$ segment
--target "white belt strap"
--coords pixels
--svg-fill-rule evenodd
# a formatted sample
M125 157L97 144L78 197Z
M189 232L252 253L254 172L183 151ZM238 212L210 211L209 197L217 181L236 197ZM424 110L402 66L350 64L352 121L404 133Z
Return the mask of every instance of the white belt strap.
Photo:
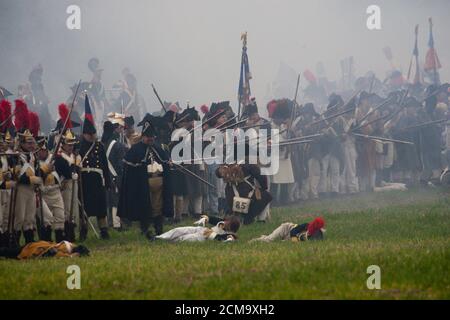
M255 190L255 186L248 181L248 178L251 176L248 176L244 178L244 181L252 187L252 189L248 195L247 198L250 199L253 195ZM236 197L240 197L239 192L238 192L235 184L232 184L232 186L234 193Z
M118 174L117 173L109 159L109 156L112 150L112 148L115 144L117 142L116 140L112 140L112 141L109 145L107 150L106 155L108 166L108 167L110 171L113 176L113 177L117 177Z

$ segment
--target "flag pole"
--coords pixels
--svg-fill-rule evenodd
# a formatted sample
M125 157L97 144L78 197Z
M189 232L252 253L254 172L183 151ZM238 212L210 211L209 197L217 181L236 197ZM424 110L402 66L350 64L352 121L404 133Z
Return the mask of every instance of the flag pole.
M433 42L433 84L438 85L437 66L437 55L435 50L434 49L434 42L432 30L433 26L432 19L430 16L429 20L430 36Z

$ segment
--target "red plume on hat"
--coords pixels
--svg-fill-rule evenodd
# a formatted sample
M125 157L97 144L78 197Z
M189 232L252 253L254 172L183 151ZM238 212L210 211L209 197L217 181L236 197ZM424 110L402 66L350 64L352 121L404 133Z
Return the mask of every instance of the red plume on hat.
M310 84L311 83L316 83L317 81L315 75L308 69L307 68L304 72L304 76Z
M207 105L202 105L200 108L201 112L204 114L208 113L209 111L209 109Z
M63 103L58 106L58 110L61 122L62 122L61 125L63 126L67 119L67 124L66 128L71 129L69 128L73 128L73 125L71 120L69 117L69 110L66 104Z
M267 109L269 117L272 118L272 115L277 107L277 101L275 100L273 100L269 102L267 106Z
M2 100L0 103L0 124L2 124L0 128L0 131L4 133L9 128L13 125L12 122L12 115L11 117L12 108L11 103L7 100Z
M311 222L308 225L307 232L308 230L308 236L310 236L314 235L314 234L325 226L325 222L323 218L319 217L317 218L316 218Z
M36 137L39 135L40 127L40 120L38 114L34 112L29 112L29 129L33 136Z
M20 100L15 100L15 119L14 123L16 128L19 132L29 128L29 112L26 103L22 100L18 99Z

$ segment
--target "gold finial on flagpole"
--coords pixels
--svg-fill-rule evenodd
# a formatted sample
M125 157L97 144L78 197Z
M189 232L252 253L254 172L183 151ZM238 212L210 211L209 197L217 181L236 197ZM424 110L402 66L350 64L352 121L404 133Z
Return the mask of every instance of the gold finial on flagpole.
M241 39L243 42L243 47L246 47L247 45L247 32L245 32L241 34Z

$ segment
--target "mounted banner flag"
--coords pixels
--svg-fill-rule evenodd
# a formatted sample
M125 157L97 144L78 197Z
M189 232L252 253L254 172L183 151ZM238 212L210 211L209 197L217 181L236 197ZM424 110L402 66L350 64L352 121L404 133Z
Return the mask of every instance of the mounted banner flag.
M439 73L436 71L441 68L441 65L436 51L434 47L434 41L432 28L433 26L432 22L432 18L429 18L429 37L428 46L429 48L427 52L425 61L424 70L429 78L430 78L432 83L437 85L440 84L440 80Z
M243 33L241 36L241 39L243 42L242 54L240 72L240 76L238 92L238 98L239 104L238 115L240 118L240 113L241 109L250 103L250 97L251 93L250 84L250 79L252 79L249 66L247 51L247 33Z

